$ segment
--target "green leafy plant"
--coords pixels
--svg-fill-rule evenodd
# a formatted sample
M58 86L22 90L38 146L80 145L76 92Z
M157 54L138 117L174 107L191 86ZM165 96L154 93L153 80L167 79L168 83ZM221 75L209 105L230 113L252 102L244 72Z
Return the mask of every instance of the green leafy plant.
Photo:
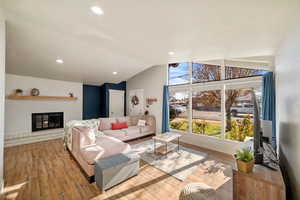
M251 149L247 148L243 148L242 150L238 150L236 153L236 157L237 159L242 161L245 162L252 162L250 161L254 160L253 151L252 153Z
M247 136L249 137L253 137L253 124L250 120L250 116L248 115L247 117L242 120L232 120L231 123L231 130L227 132L226 133L226 139L228 139L240 141L244 141Z

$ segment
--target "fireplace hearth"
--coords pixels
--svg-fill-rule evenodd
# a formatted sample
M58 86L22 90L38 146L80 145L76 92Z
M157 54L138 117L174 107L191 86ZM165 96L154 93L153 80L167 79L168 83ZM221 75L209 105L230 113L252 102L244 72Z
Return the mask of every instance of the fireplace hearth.
M63 128L64 124L64 117L63 112L51 112L49 113L32 113L32 132L51 129Z

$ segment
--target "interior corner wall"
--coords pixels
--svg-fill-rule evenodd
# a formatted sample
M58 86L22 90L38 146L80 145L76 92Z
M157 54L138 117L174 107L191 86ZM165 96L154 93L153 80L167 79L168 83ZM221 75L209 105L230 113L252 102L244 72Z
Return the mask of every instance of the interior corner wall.
M100 109L100 86L88 85L83 85L83 117L82 115L83 120L99 118L101 116Z
M117 84L111 83L104 83L104 84L100 86L100 117L109 117L109 91L110 89L115 90L121 90L125 91L124 104L124 115L126 115L126 81L124 81Z
M5 89L5 51L6 47L5 34L6 33L5 29L6 27L4 18L2 15L2 11L0 6L0 184L3 184L3 177L4 155L4 113Z
M300 199L300 125L299 117L300 111L300 92L299 88L300 82L299 76L300 72L300 15L296 21L296 24L286 38L278 52L275 59L275 68L276 84L277 92L276 90L277 120L277 133L279 144L279 154L280 162L286 183L287 199Z
M157 102L155 102L148 108L146 109L148 110L150 115L154 115L156 119L156 122L157 132L161 132L162 124L162 113L163 91L163 86L167 84L167 65L160 65L158 66L154 66L136 75L128 80L127 81L127 93L128 95L130 90L140 89L144 89L144 105L146 105L146 98L157 98ZM127 111L129 111L129 98L127 94Z

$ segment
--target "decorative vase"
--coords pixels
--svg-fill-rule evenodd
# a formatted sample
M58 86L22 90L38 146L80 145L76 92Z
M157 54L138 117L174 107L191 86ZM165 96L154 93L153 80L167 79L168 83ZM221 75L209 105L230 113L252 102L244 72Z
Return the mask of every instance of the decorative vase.
M254 160L253 160L249 162L245 162L237 159L236 162L237 162L237 166L238 170L244 173L251 173L253 170L254 164Z
M15 91L15 95L18 96L22 96L23 92L24 91L20 89L16 89Z
M18 96L22 96L22 92L16 92L15 95Z

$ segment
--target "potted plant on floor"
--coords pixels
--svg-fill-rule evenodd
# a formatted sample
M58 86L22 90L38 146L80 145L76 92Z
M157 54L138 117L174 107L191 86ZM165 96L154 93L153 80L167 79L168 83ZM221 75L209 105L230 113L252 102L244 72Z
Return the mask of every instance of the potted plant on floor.
M254 156L252 150L248 148L243 148L242 150L238 150L236 153L235 158L236 158L237 166L238 170L245 173L251 173L253 171L254 161Z

